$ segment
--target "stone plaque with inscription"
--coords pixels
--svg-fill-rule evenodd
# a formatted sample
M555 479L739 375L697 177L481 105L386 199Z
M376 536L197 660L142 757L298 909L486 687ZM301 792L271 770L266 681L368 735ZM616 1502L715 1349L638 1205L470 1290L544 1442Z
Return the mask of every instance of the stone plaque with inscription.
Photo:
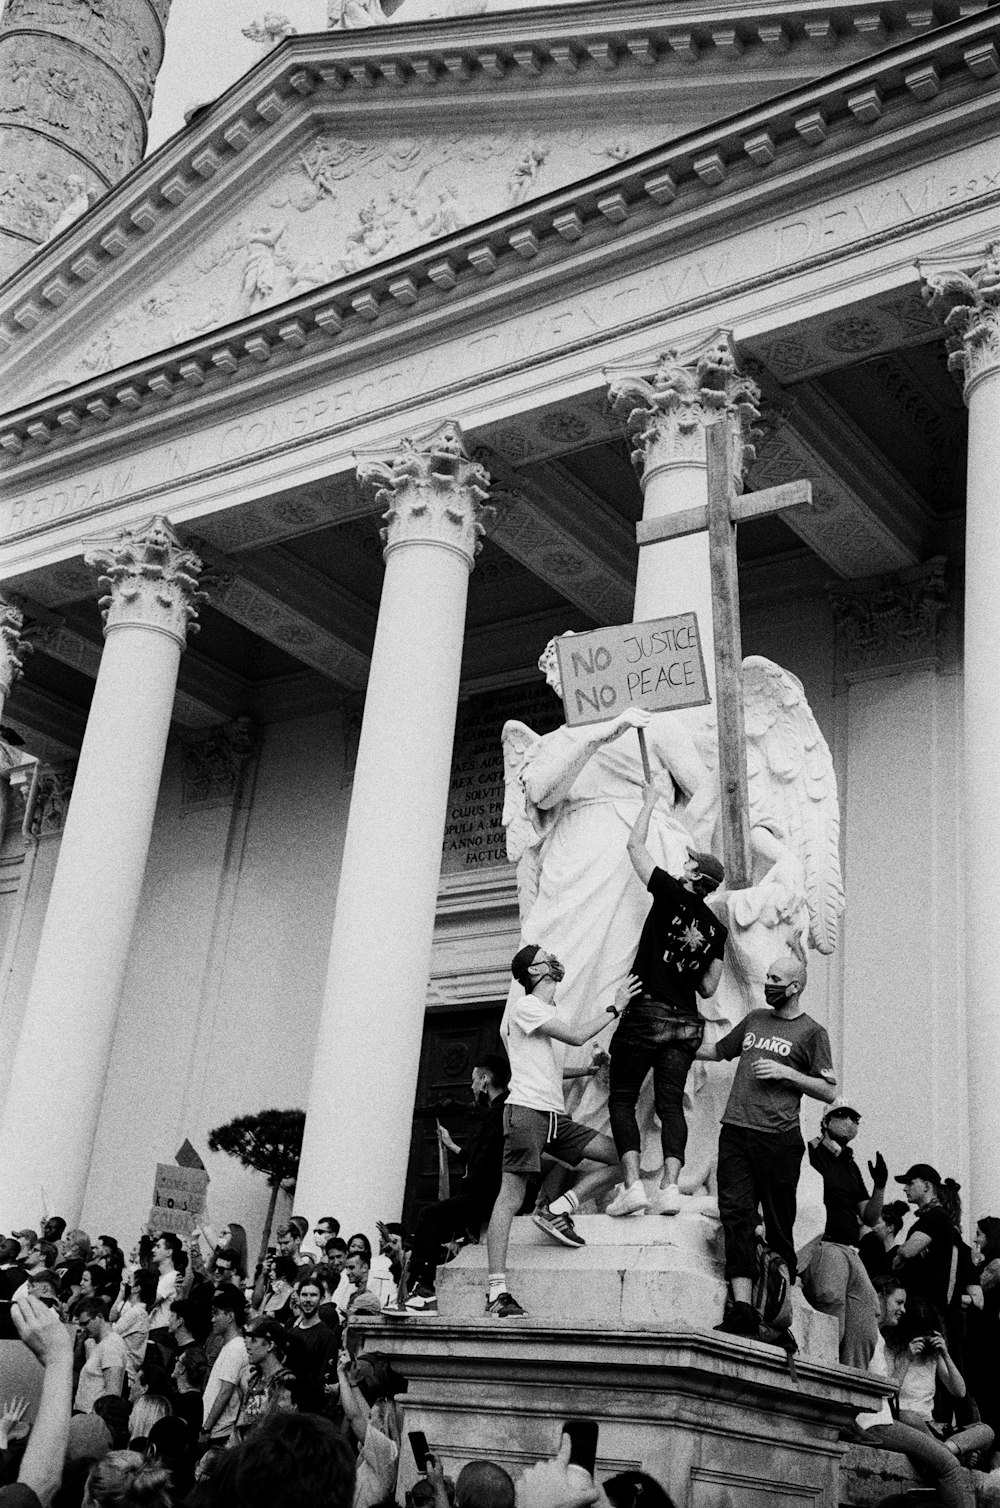
M540 677L537 683L476 696L459 706L442 859L442 876L508 866L502 816L504 797L504 776L501 730L508 719L519 719L540 734L550 732L564 720L561 702Z

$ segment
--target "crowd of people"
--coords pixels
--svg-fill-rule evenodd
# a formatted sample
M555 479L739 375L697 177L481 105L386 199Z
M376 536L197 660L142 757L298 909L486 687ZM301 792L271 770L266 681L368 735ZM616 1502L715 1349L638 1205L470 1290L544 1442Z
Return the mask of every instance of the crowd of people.
M59 1216L0 1240L0 1333L21 1337L45 1368L34 1421L23 1397L0 1397L0 1507L255 1507L376 1508L396 1501L406 1383L359 1322L391 1309L433 1316L440 1265L464 1242L487 1239L487 1316L516 1322L525 1313L506 1280L513 1217L527 1212L548 1238L576 1251L586 1243L573 1218L583 1203L616 1218L679 1215L686 1140L684 1085L694 1059L736 1061L719 1135L717 1188L728 1296L718 1329L737 1343L774 1342L793 1350L788 1321L765 1303L799 1281L808 1303L837 1319L842 1363L880 1379L888 1396L880 1412L858 1417L853 1437L904 1454L932 1479L944 1508L970 1508L965 1464L991 1465L1000 1424L1000 1217L979 1219L972 1248L964 1240L959 1186L922 1162L895 1176L904 1198L886 1203L889 1170L878 1152L868 1164L870 1187L853 1155L863 1115L838 1095L827 1033L803 1009L807 962L797 944L770 965L760 1006L717 1041L707 1042L698 1002L718 985L727 929L705 902L725 881L713 856L692 851L680 878L657 868L644 845L657 793L651 785L628 841L629 856L652 901L631 970L608 1008L573 1024L559 1013L563 963L539 941L519 949L510 966L515 984L500 1031L504 1052L484 1055L471 1076L481 1122L466 1150L442 1127L442 1143L463 1161L461 1190L420 1210L412 1231L379 1223L377 1252L364 1232L342 1237L338 1218L292 1216L252 1273L244 1228L144 1234L127 1258L117 1238L69 1229ZM422 1477L408 1495L408 1508L634 1508L665 1508L669 1500L654 1479L626 1472L599 1487L570 1452L568 1435L554 1458L531 1467L516 1484L497 1462L473 1461L451 1483L433 1456L418 1462ZM565 1114L565 1050L596 1038L616 1018L612 1043L575 1074L609 1073L610 1137ZM799 1169L806 1154L823 1182L826 1223L805 1251L794 1245ZM652 1072L663 1164L651 1191L641 1176L636 1101ZM820 1134L806 1147L799 1126L803 1095L824 1103Z

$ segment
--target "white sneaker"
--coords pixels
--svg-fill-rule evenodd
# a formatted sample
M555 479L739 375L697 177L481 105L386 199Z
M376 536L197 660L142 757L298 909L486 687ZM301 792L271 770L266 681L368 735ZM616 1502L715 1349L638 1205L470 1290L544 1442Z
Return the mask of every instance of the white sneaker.
M656 1191L650 1204L650 1212L663 1215L675 1215L679 1213L681 1208L681 1196L678 1184L671 1184Z
M649 1206L649 1201L643 1185L640 1181L631 1186L620 1184L616 1186L614 1197L605 1209L606 1214L613 1217L622 1217L645 1213Z

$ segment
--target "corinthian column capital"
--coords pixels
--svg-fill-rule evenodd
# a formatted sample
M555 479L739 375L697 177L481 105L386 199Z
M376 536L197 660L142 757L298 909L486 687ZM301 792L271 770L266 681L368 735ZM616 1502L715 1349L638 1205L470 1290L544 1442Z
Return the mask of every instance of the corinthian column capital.
M88 565L102 572L97 581L104 594L99 601L105 625L105 635L121 627L139 627L167 634L184 647L188 632L197 632L197 607L208 598L198 587L202 563L195 553L183 547L166 517L156 516L142 530L126 530L111 540L90 540L84 559Z
M0 710L13 685L22 674L24 654L30 652L32 646L22 639L24 619L23 611L15 600L0 597Z
M985 261L970 275L957 270L949 270L928 274L922 294L930 309L941 318L948 333L949 369L963 372L966 398L978 380L1000 369L1000 241L987 245Z
M374 489L376 503L385 508L382 534L386 560L392 551L413 543L432 543L455 551L465 559L470 570L481 547L485 519L492 511L486 505L490 480L489 472L468 457L460 425L450 420L424 441L405 440L397 450L383 459L359 460L358 477L363 487Z
M723 414L730 427L735 489L741 490L743 470L756 456L749 439L751 426L759 417L760 390L750 378L738 372L735 348L729 332L720 332L702 346L684 354L672 347L663 353L651 377L641 373L619 372L609 374L609 398L615 410L625 416L632 443L632 461L644 485L655 468L673 465L706 465L705 426Z

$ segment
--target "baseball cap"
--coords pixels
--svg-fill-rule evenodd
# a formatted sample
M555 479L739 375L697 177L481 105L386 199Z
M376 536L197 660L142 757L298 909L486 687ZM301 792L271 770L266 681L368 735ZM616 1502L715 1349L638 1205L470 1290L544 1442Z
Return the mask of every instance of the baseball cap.
M688 847L688 855L697 865L702 875L715 881L717 885L722 883L725 873L723 864L711 853L696 851Z
M896 1175L895 1180L901 1184L905 1184L915 1179L920 1179L940 1186L941 1178L937 1171L932 1165L919 1163L912 1165L903 1175Z
M821 1118L821 1124L825 1124L828 1119L836 1115L846 1115L859 1122L862 1118L861 1113L839 1098L825 1110Z
M26 1228L21 1230L12 1231L12 1237L19 1240L26 1239L33 1245L37 1243L39 1238L37 1232L30 1228Z

